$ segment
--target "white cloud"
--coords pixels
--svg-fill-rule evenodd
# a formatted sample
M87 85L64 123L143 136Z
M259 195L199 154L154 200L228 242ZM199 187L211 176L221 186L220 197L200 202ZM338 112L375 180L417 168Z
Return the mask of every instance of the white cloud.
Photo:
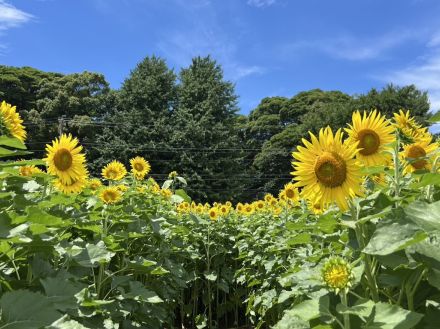
M431 110L436 111L440 110L440 49L436 49L434 52L424 57L417 63L395 71L387 73L377 78L387 83L390 82L400 85L405 85L414 84L420 89L428 91L428 93L431 105Z
M209 5L208 0L199 0L191 2L192 6L188 6L188 3L182 0L177 0L177 4L181 5L182 14L187 20L184 28L177 28L160 34L160 41L155 45L162 55L179 68L187 66L191 63L191 59L196 56L204 56L211 55L218 63L222 65L226 78L235 81L245 78L252 75L262 75L266 70L262 67L252 64L245 64L237 58L238 50L239 32L233 36L231 36L223 30L223 24L218 21L224 19L217 16L216 11Z
M248 0L247 3L248 5L258 7L258 8L270 6L274 4L275 4L276 0Z
M302 50L323 52L335 58L343 59L353 61L361 61L385 58L388 52L397 47L402 45L406 42L413 40L419 40L421 32L409 31L401 31L397 32L392 32L373 38L360 38L349 35L337 36L338 37L319 39L315 40L301 41L282 46L281 52L287 56Z
M0 0L0 30L4 30L22 25L34 17L30 14L25 12L2 0Z

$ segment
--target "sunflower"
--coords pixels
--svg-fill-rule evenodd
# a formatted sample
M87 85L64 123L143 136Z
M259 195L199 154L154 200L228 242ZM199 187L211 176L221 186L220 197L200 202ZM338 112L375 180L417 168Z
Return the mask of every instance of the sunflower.
M348 208L347 197L353 197L356 195L361 195L362 181L362 176L360 172L360 166L354 157L358 151L356 143L342 143L342 133L340 129L334 135L331 129L328 127L319 131L319 139L310 132L311 142L303 139L305 147L297 146L298 151L292 153L293 157L298 161L291 162L295 170L291 173L296 181L295 186L303 188L301 193L307 199L319 198L322 207L332 202L336 202L340 209L345 210Z
M404 173L411 173L417 170L423 170L421 169L431 170L432 163L431 158L434 152L438 149L438 145L435 143L431 143L431 139L424 139L408 145L404 145L403 150L400 155L404 166Z
M173 171L169 173L168 176L169 179L174 179L179 176L178 175L177 171Z
M348 290L351 287L354 280L354 275L351 267L346 260L340 257L333 257L326 261L322 269L321 276L322 274L322 279L327 288L337 293L340 291Z
M105 166L102 170L102 175L105 179L110 180L116 180L114 181L120 180L124 178L127 172L125 166L120 162L115 160Z
M101 191L100 196L99 196L102 201L107 204L110 204L118 202L122 197L122 193L118 188L114 186L109 186L111 187L106 187Z
M252 214L253 213L255 209L253 205L251 204L246 203L243 208L243 214L248 215Z
M94 179L90 179L88 183L88 187L92 190L96 190L102 186L102 182L98 179L96 178L92 178Z
M235 206L236 211L240 213L243 212L244 206L240 201L238 204L237 202L236 208Z
M150 172L151 168L151 167L148 161L143 158L143 157L138 156L136 157L131 159L130 161L131 167L131 171L133 175L137 180L141 180Z
M25 141L26 137L26 132L23 125L22 126L23 121L20 116L16 111L16 107L9 104L3 101L0 106L0 135L11 136L16 138L23 142Z
M19 172L20 176L30 177L36 174L40 174L44 173L42 170L34 165L24 165L19 167Z
M265 204L264 201L260 200L259 200L255 202L254 205L254 206L256 210L260 210L260 211L264 209L265 208Z
M386 145L392 142L395 138L393 134L394 130L393 126L380 113L375 110L367 114L365 110L362 117L359 111L354 112L352 116L352 125L345 129L349 136L348 138L348 142L358 142L359 152L355 155L361 162L367 166L384 165L391 159L391 153L385 151L391 150L391 146Z
M423 128L420 124L416 123L414 117L411 117L409 111L405 112L403 110L399 110L399 113L394 113L395 127L399 129L405 136L410 138L414 140L418 140L429 139L430 135L426 128Z
M322 214L325 210L326 209L322 207L320 200L313 199L309 199L308 201L307 199L307 207L313 214L318 215Z
M63 182L68 185L73 184L73 182L84 180L87 176L87 171L85 167L85 156L81 152L83 147L78 144L78 140L70 135L63 134L59 139L57 137L52 143L52 145L46 145L46 158L42 159L46 161L48 174L55 175Z
M299 192L297 188L295 187L293 183L289 183L285 185L283 191L284 191L284 195L286 199L291 201L295 203L299 201Z
M219 212L217 207L212 207L209 211L208 213L211 220L217 220L218 216L219 216Z
M87 184L87 179L82 177L77 180L73 180L68 183L65 182L58 178L53 181L53 185L54 185L56 189L65 194L76 194L81 192Z

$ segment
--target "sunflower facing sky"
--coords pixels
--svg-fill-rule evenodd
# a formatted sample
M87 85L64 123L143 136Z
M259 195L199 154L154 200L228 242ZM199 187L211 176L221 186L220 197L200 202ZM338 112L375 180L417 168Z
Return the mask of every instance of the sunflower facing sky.
M83 147L78 144L78 140L70 135L63 134L59 139L57 137L52 143L52 145L46 145L46 156L45 160L47 165L47 170L49 174L58 176L60 182L70 186L73 183L87 178L87 170L85 166L85 156L81 152Z
M0 135L4 135L14 137L18 139L23 142L25 141L26 137L26 132L23 125L22 126L23 121L20 116L16 111L16 107L9 104L3 101L0 106Z
M130 161L131 167L131 171L136 180L140 180L144 179L145 176L150 172L151 168L151 167L148 161L143 158L143 157L138 156L136 157L131 159Z
M339 129L334 135L330 127L320 130L318 138L310 132L311 142L304 139L302 141L305 147L301 146L296 147L298 151L291 153L296 161L291 162L295 170L291 173L296 181L295 186L303 188L301 192L306 199L319 199L322 208L335 201L341 210L346 210L348 207L347 199L362 194L362 175L360 171L360 166L355 157L358 151L357 147L357 143L342 142L343 133Z
M105 179L110 180L116 180L114 181L120 180L124 178L127 172L125 166L120 162L115 160L105 166L102 170L102 175Z
M355 155L361 162L367 166L384 165L388 163L391 158L391 154L387 152L392 147L386 145L392 142L395 138L393 134L394 130L393 126L389 123L387 119L375 110L368 113L364 111L363 117L359 111L354 112L352 116L352 124L348 126L350 127L345 129L349 136L348 138L348 142L358 142L359 152Z

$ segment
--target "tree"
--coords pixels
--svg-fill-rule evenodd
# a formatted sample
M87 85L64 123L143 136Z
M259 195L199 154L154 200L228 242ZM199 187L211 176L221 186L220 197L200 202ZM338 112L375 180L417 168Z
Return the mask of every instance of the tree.
M242 171L242 155L238 144L237 123L237 97L234 92L233 84L223 79L223 73L221 67L209 57L195 57L188 68L182 69L179 75L180 81L178 88L178 101L177 106L172 116L174 127L171 144L175 149L181 151L173 153L173 163L176 169L188 178L190 195L196 200L203 201L226 200L237 195L241 186L238 177Z
M110 107L109 100L110 88L102 74L87 72L82 73L45 78L40 81L36 93L35 106L31 109L22 111L24 120L29 123L27 128L29 137L27 142L30 149L35 151L34 156L41 157L44 153L44 145L63 133L71 133L80 139L81 143L85 145L94 143L99 132L97 123L108 112ZM92 144L87 149L89 159L94 157Z
M117 96L116 110L106 118L107 125L102 134L98 139L99 148L99 155L94 161L94 166L96 170L111 160L118 159L128 165L129 159L137 155L145 157L152 164L152 172L158 177L162 177L168 173L171 167L170 163L172 154L169 145L170 136L173 128L170 120L174 104L176 103L176 76L173 71L168 68L165 61L157 57L153 56L144 59L140 62L125 81Z
M345 105L351 101L351 96L338 91L323 91L318 89L299 93L290 99L279 97L265 98L249 116L248 131L249 140L247 145L260 145L261 150L254 155L253 166L255 173L255 179L249 183L259 192L260 196L266 193L277 193L284 184L290 181L291 161L291 153L306 135L308 131L316 132L321 127L329 125L336 128L344 126L351 114L351 110Z
M417 89L415 85L411 85L400 87L390 84L379 91L373 88L366 94L355 97L354 107L359 110L367 110L376 109L389 118L393 118L393 113L401 109L406 110L410 110L412 116L415 116L420 123L425 123L430 107L427 92Z

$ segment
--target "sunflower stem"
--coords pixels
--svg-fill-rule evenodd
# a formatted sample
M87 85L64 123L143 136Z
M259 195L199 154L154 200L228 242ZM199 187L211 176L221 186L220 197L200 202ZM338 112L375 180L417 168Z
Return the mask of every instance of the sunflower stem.
M394 183L395 191L394 189L395 197L399 197L400 193L400 187L401 189L400 182L400 162L399 158L400 142L400 136L398 131L396 131L396 142L394 148L393 156L394 172Z
M348 307L347 293L345 290L340 293L341 301L342 305L344 305L346 310ZM343 316L344 322L344 329L350 329L350 315L347 313L346 312Z

